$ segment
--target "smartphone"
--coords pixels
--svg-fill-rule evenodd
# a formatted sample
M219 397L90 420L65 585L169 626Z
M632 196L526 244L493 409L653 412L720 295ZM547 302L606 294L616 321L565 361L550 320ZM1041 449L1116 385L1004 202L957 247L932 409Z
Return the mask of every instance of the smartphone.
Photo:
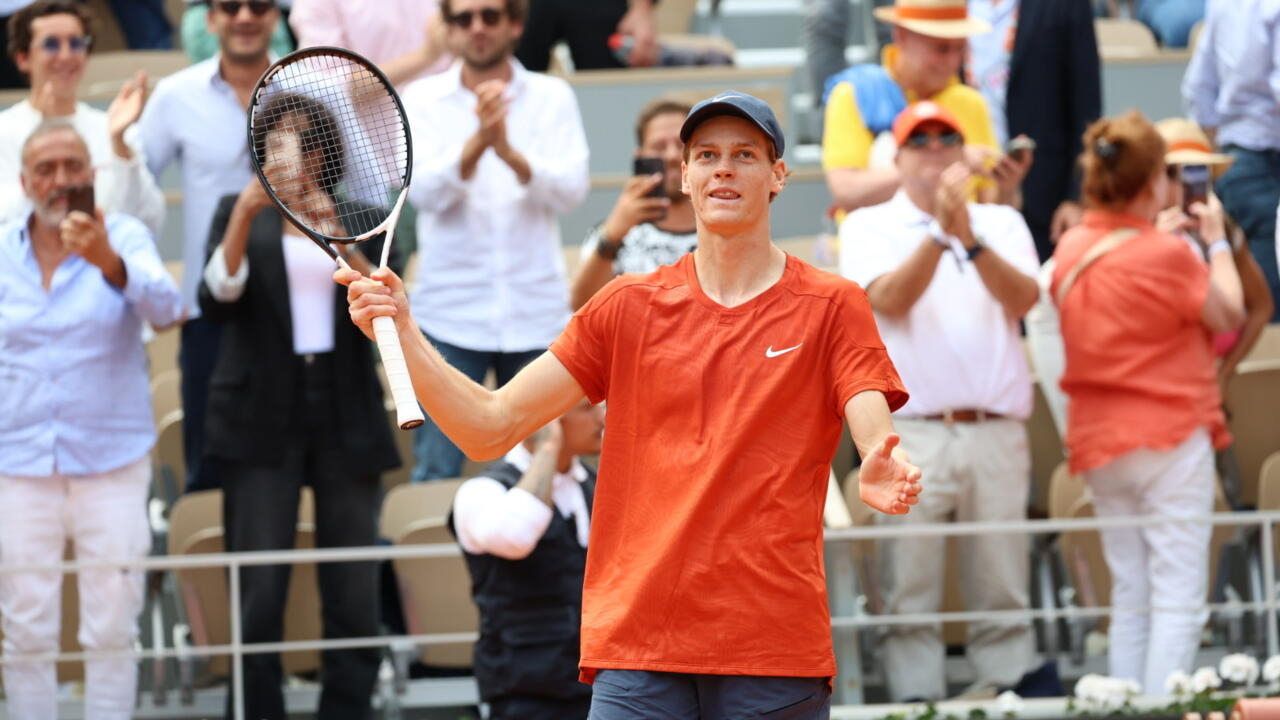
M86 184L69 187L64 191L68 199L68 212L78 210L86 213L92 218L95 213L95 201L94 188L92 184Z
M1198 202L1203 203L1207 202L1210 178L1210 168L1205 165L1183 165L1180 173L1183 192L1182 208L1184 212L1190 214L1190 208L1192 204Z
M1019 136L1012 139L1007 143L1005 151L1009 157L1018 162L1022 162L1028 152L1034 152L1037 146L1035 141L1028 137Z
M662 158L654 157L635 157L633 163L633 176L647 176L655 174L660 174L664 176L662 181L649 191L645 196L658 198L665 197L665 162Z

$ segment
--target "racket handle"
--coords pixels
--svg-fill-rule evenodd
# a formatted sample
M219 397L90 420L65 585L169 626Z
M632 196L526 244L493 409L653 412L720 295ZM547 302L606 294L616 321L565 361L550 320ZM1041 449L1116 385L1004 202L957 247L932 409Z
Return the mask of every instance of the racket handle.
M374 332L396 411L398 426L405 431L423 425L425 418L418 404L396 329L394 320L390 317L380 316L373 319Z

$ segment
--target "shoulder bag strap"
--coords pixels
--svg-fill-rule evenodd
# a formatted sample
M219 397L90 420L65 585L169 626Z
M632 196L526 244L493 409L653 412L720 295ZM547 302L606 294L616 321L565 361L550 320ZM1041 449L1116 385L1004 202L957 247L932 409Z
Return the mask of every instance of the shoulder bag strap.
M1140 232L1133 228L1119 228L1109 233L1096 243L1080 258L1063 279L1055 296L1056 304L1060 310L1068 294L1075 285L1081 273L1096 261Z

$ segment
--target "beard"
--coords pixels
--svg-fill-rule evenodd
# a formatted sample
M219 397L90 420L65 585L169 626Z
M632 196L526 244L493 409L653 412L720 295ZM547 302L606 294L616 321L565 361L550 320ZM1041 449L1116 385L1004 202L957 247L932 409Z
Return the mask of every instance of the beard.
M464 62L471 70L479 72L487 72L507 62L514 50L515 41L507 43L494 45L487 53L481 53L465 47L460 54Z

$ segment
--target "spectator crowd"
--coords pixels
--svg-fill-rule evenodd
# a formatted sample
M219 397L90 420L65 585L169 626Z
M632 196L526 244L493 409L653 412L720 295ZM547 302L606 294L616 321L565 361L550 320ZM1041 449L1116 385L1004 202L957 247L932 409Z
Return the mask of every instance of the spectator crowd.
M575 313L619 279L689 262L706 228L685 176L693 97L655 96L634 119L634 148L589 148L577 97L568 82L546 73L555 43L566 42L576 69L623 67L609 36L630 37L630 66L658 63L654 0L190 0L177 32L192 64L156 82L139 71L102 111L77 95L94 47L95 20L80 0L0 1L8 53L0 84L26 92L0 116L0 564L58 564L69 541L79 559L138 560L151 552L146 508L155 438L143 336L178 332L187 491L221 490L227 551L291 550L302 488L314 493L317 547L375 545L382 473L408 463L413 483L461 477L465 454L431 417L414 435L412 458L397 454L372 347L348 316L347 290L332 281L333 267L277 210L253 170L245 129L251 92L272 61L297 46L340 45L370 57L400 92L415 142L407 208L388 265L399 274L418 253L407 299L418 331L458 374L502 388L557 341ZM1037 382L1099 516L1208 514L1214 508L1216 467L1229 444L1223 389L1278 311L1277 218L1280 208L1280 0L1137 0L1136 4L1045 0L900 0L875 3L885 44L876 61L844 67L843 3L806 0L806 42L823 117L821 165L839 225L838 274L860 286L908 400L893 416L903 449L922 470L924 491L910 513L881 515L883 525L1026 518L1032 458L1026 429ZM465 556L482 625L473 670L491 718L587 718L591 687L577 682L582 586L595 514L596 467L605 426L604 405L582 400L458 490L448 524ZM1102 531L1113 606L1156 608L1151 614L1117 612L1110 625L1109 670L1159 695L1170 672L1191 669L1205 617L1175 610L1203 603L1208 590L1210 528L1186 523ZM1169 47L1184 47L1196 21L1204 22L1181 89L1187 118L1102 117L1097 12L1134 13ZM968 692L1062 693L1027 623L970 622L965 650L976 680ZM961 594L968 611L1026 610L1032 581L1025 538L974 535L961 539ZM58 651L61 573L0 573L0 627L7 659ZM880 542L877 569L886 613L937 613L946 575L945 539L925 534ZM142 571L80 571L80 641L87 650L131 650L144 601ZM919 624L886 629L882 660L893 701L947 698L941 626ZM317 571L326 640L378 635L381 585L374 563L331 563ZM560 220L582 205L590 188L589 151L630 152L637 162L610 211L586 232L572 278L563 263ZM381 655L373 648L325 651L319 718L368 718ZM242 570L243 643L280 642L290 568L260 565ZM86 661L86 718L129 718L139 685L136 660ZM19 720L56 717L58 694L53 662L29 660L4 666L5 706ZM253 718L285 718L284 671L278 654L246 655L243 697L227 697ZM175 41L161 0L111 2L131 48L171 48ZM272 122L298 112L309 130L334 135L341 120L302 96L259 111ZM169 277L154 243L166 223L181 224L181 278ZM381 254L381 239L340 249L347 265L369 276ZM781 133L748 104L738 111L771 137L774 163L784 154ZM169 214L157 178L178 172L183 212ZM341 178L311 177L323 203L338 201ZM367 207L371 227L385 210Z

